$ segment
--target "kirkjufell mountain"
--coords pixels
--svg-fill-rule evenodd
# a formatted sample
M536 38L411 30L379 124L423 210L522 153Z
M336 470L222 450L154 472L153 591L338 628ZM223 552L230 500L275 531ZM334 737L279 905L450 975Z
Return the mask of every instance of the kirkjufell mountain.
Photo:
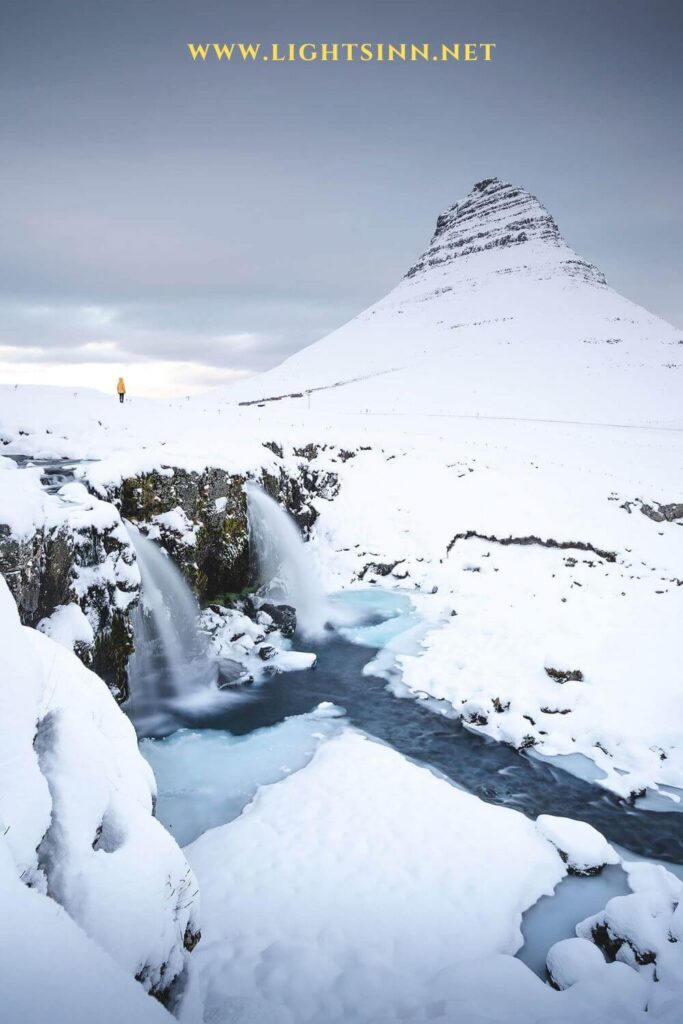
M432 240L391 293L341 328L292 356L279 367L228 390L230 400L252 402L320 392L314 401L332 411L401 414L408 411L446 415L530 418L601 423L683 425L683 332L612 290L599 269L576 254L565 242L553 217L533 194L493 177L476 183L470 193L438 217Z

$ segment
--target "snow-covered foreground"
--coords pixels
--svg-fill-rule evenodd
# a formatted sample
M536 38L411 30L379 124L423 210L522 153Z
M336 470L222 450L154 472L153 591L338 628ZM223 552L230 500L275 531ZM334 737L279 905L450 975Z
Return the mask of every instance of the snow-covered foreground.
M239 818L207 833L185 850L202 887L204 938L195 955L205 1006L205 1021L295 1022L468 1021L615 1021L675 1020L681 994L681 952L666 933L678 934L676 907L683 885L662 868L626 864L634 894L614 899L595 923L612 922L615 934L628 938L616 963L608 963L591 940L591 921L578 927L581 937L563 941L551 950L552 975L561 992L553 991L512 956L522 944L521 913L556 886L568 870L556 847L580 870L620 859L593 829L565 819L543 817L536 825L515 811L489 806L379 744L349 729L323 742L310 763L285 780L261 789ZM651 966L638 966L646 947L657 948L658 983Z
M3 666L0 694L0 879L2 906L0 917L0 968L3 1021L14 1024L95 1019L145 1021L168 1019L166 1012L144 990L164 992L186 971L188 946L198 933L196 881L179 848L151 813L156 783L137 749L134 731L103 683L71 653L37 631L20 625L16 609L4 581L0 581L0 644Z

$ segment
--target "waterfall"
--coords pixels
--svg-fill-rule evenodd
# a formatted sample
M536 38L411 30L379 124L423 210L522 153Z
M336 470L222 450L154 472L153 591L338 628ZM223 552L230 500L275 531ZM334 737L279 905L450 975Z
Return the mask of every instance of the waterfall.
M256 484L250 483L246 487L247 492L251 551L256 563L260 579L265 584L268 595L291 604L296 608L298 625L303 633L310 636L321 633L326 623L326 605L323 593L298 529L293 518Z
M141 577L141 599L133 618L135 649L129 665L130 696L126 708L138 731L150 735L167 731L173 710L189 699L194 701L204 693L214 693L218 667L207 656L205 639L199 632L197 623L199 608L190 589L170 557L131 524L126 523L135 550Z

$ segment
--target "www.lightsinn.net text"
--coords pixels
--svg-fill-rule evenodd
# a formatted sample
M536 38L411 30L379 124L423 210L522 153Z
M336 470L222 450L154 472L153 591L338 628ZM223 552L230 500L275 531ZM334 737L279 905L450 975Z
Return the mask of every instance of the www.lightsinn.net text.
M375 62L456 62L460 63L491 62L494 58L496 44L491 42L420 43L342 42L331 43L317 42L286 43L234 42L211 42L207 43L187 43L187 49L192 60L196 62L246 62L259 61L275 63L311 62L358 62L362 63Z

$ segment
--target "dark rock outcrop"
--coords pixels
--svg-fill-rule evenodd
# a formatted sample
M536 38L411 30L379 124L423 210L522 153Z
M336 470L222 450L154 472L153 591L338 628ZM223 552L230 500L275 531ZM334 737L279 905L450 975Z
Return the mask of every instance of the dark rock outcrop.
M498 537L494 535L486 535L474 530L469 530L455 535L447 546L447 554L449 554L457 542L462 540L477 539L505 546L528 546L533 545L564 550L576 549L583 551L590 551L606 561L612 563L616 561L617 556L616 552L598 548L589 542L579 541L558 541L552 538L541 538L534 535L515 537Z
M201 473L168 467L125 479L119 487L110 489L108 496L120 510L122 516L142 526L155 524L156 518L181 509L194 530L192 544L185 543L185 533L165 524L158 524L160 539L202 601L243 590L249 582L249 564L247 507L244 489L245 477L212 467Z
M233 659L223 658L218 662L218 674L216 683L219 689L230 689L234 687L249 685L253 683L253 677L245 668L241 663Z
M274 604L269 602L265 602L259 605L259 610L267 613L271 618L275 627L279 630L284 637L291 638L295 634L297 621L296 616L296 611L293 606L285 604Z
M77 604L90 622L95 636L94 645L77 644L75 650L82 661L104 678L117 699L122 701L127 695L127 661L134 648L130 613L137 599L138 588L137 575L131 571L135 561L134 552L116 516L108 525L72 525L66 512L64 523L51 529L39 528L28 539L20 540L12 536L6 526L0 526L0 568L16 601L22 623L35 627L62 605Z
M605 285L605 278L596 267L580 259L566 247L554 219L537 198L524 189L504 182L497 178L487 178L475 184L469 194L438 217L434 233L427 249L405 275L408 280L431 268L442 267L462 258L475 256L493 250L519 248L525 251L531 247L526 243L542 243L547 253L545 263L554 255L557 271L571 277L579 277L596 284Z
M578 669L570 670L562 670L551 667L545 667L545 671L548 676L556 682L563 684L572 681L582 682L584 678L582 671Z

